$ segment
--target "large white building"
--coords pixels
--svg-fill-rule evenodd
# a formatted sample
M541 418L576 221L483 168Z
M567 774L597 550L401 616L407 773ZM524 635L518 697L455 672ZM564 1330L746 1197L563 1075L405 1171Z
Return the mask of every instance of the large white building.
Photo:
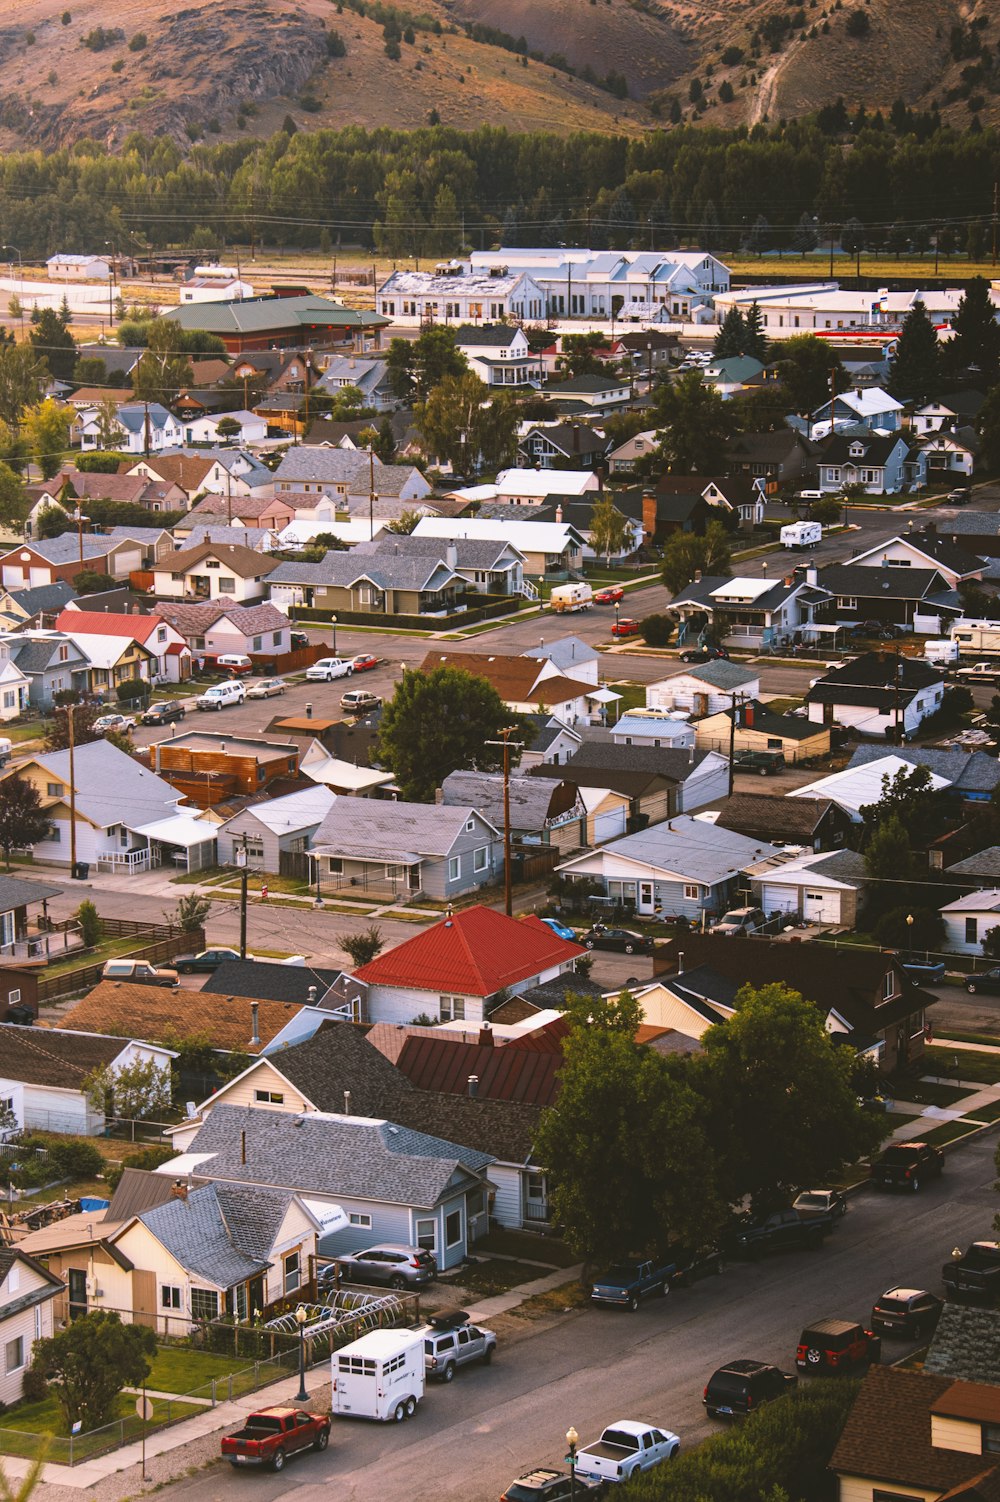
M708 252L599 251L560 247L507 249L495 253L474 252L469 260L473 269L480 269L499 259L512 271L528 273L545 294L547 315L627 319L632 316L647 322L660 310L681 321L692 321L700 310L707 313L715 294L730 289L729 268Z
M441 263L431 272L399 270L393 272L378 290L377 310L400 323L491 323L507 318L538 321L546 316L545 297L538 285L528 273L509 267L502 253L497 253L486 266L472 267L469 262L453 261Z
M949 327L963 295L962 288L858 291L843 289L837 281L755 287L723 291L713 299L720 324L733 306L745 311L754 303L758 305L764 330L772 338L788 337L805 332L815 333L861 331L890 333L897 332L917 301L923 302L930 318L939 329ZM991 295L1000 315L1000 281L993 281Z

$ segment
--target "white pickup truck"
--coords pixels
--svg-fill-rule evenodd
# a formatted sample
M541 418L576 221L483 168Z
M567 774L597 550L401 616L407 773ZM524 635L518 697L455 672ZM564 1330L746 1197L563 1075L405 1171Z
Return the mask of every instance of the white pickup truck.
M996 662L981 661L969 666L959 668L952 673L954 677L964 683L980 681L985 682L994 682L1000 679L1000 661Z
M598 1441L579 1450L576 1459L576 1474L590 1480L620 1483L640 1471L647 1470L677 1455L681 1446L677 1434L644 1423L621 1419L606 1428Z

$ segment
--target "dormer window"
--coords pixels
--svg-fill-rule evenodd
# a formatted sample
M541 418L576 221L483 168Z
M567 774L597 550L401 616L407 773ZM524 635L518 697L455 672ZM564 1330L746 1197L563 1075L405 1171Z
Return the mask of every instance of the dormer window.
M860 442L856 442L851 444L849 452L851 456L855 458L862 457L865 451L864 445Z
M883 980L882 995L883 1002L891 1000L895 996L897 991L896 976L894 969L890 968L886 973Z

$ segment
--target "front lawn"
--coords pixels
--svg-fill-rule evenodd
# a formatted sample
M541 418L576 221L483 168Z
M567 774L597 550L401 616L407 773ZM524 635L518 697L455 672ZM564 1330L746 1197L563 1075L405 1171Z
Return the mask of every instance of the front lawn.
M447 1283L479 1298L491 1297L507 1293L512 1289L545 1275L541 1269L532 1268L516 1262L492 1258L470 1266L463 1266L456 1270L454 1278L447 1276Z
M38 1402L16 1406L4 1413L0 1433L0 1454L34 1454L31 1445L18 1445L17 1434L69 1436L61 1410L53 1397L48 1397ZM153 1416L148 1425L151 1429L182 1417L192 1417L202 1409L202 1405L189 1404L177 1399L152 1398ZM125 1438L139 1438L141 1422L136 1412L134 1395L121 1393L116 1401L112 1421L125 1420ZM96 1431L98 1437L93 1446L94 1452L107 1446L113 1435L111 1431ZM86 1453L81 1442L81 1453Z
M246 1357L234 1357L219 1353L199 1351L180 1345L158 1348L147 1383L147 1388L181 1394L192 1392L210 1382L213 1377L224 1377L251 1364Z
M981 1053L968 1050L953 1050L944 1045L926 1047L924 1058L939 1075L987 1085L1000 1083L1000 1054Z

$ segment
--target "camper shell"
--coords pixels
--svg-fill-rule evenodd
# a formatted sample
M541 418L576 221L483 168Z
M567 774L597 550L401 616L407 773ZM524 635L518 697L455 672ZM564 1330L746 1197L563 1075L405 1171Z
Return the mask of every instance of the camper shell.
M977 657L995 654L1000 656L1000 621L977 619L959 619L952 623L949 633L950 640L955 643L961 657Z
M927 640L924 647L924 657L926 662L934 666L947 666L957 663L959 659L959 650L958 643L949 638Z
M589 584L576 582L557 586L550 593L549 606L555 613L562 613L589 610L593 603L593 590Z
M418 1401L424 1397L425 1383L424 1329L381 1329L370 1332L331 1354L331 1407L334 1415L400 1422L414 1413Z

